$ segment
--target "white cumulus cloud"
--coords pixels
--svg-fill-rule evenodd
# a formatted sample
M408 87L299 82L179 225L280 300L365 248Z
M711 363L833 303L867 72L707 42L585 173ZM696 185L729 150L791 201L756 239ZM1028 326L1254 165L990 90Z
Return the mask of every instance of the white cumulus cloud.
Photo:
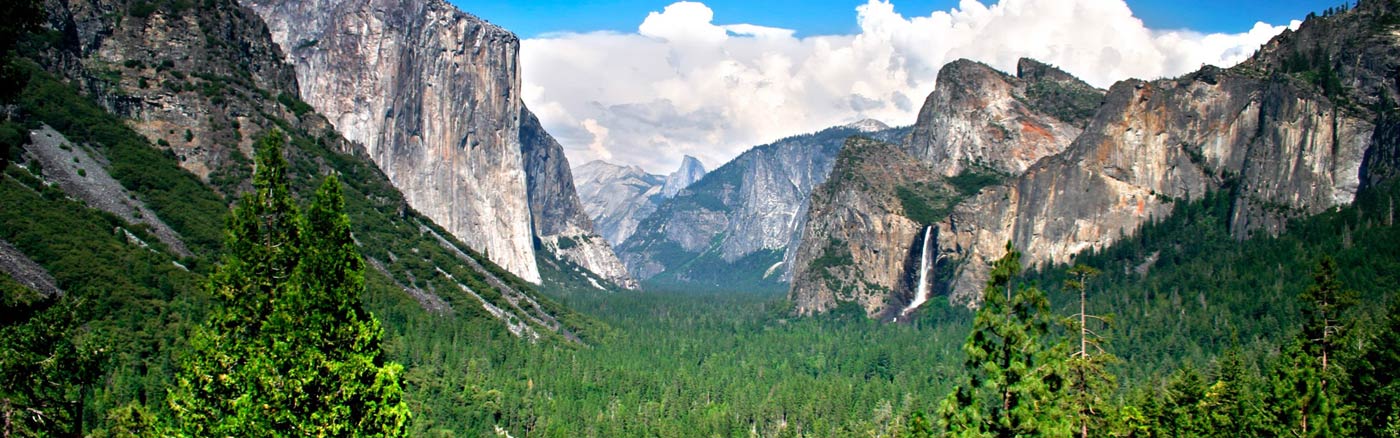
M1246 59L1261 45L1297 21L1284 25L1257 23L1252 29L1236 34L1206 34L1184 30L1147 29L1122 0L1004 0L990 6L975 0L962 0L956 9L906 18L887 0L870 0L853 11L860 30L859 34L799 37L791 30L746 23L717 24L713 10L699 2L677 2L644 18L635 33L600 32L556 34L523 41L521 53L525 102L564 146L573 164L598 159L639 165L655 173L669 173L687 153L715 168L752 146L865 118L876 118L896 126L912 123L922 102L934 88L937 71L947 62L966 57L1011 73L1020 57L1030 57L1056 65L1101 88L1126 78L1154 79L1184 74L1205 65L1230 66Z

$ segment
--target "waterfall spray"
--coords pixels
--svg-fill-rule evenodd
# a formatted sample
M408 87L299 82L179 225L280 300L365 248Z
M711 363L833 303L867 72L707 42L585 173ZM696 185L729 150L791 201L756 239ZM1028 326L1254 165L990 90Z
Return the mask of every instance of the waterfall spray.
M929 286L927 276L930 263L930 238L932 227L931 225L926 228L923 239L923 245L920 260L920 267L916 292L914 299L901 313L901 316L907 315L927 301L929 293Z

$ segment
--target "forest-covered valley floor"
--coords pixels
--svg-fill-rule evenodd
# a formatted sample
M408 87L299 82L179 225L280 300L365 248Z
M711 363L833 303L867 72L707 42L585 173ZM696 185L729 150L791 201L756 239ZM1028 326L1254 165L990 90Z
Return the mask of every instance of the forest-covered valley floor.
M463 327L454 336L425 336L437 322L388 323L405 331L389 335L388 351L408 366L409 399L420 435L448 435L450 430L487 433L496 426L530 436L917 436L920 427L931 427L946 396L971 373L964 345L975 323L973 310L948 307L946 299L931 300L912 322L893 324L869 320L854 304L815 318L794 318L783 291L692 292L652 288L643 292L600 292L581 289L551 291L558 300L610 327L593 345L582 347L541 346L517 342L494 330ZM1291 394L1307 398L1306 390L1283 388L1282 364L1313 317L1301 296L1314 284L1314 274L1323 256L1337 259L1337 281L1365 304L1342 312L1346 341L1337 343L1332 373L1346 380L1373 378L1376 370L1361 369L1385 342L1399 274L1391 190L1373 190L1352 206L1296 222L1282 235L1239 241L1228 235L1229 192L1179 204L1176 213L1107 250L1081 256L1078 261L1106 273L1088 281L1088 312L1112 318L1112 324L1098 329L1105 351L1118 359L1103 364L1113 383L1097 390L1102 421L1096 429L1118 436L1232 436L1284 427L1270 405ZM1045 349L1038 360L1065 361L1078 341L1069 318L1078 308L1078 292L1064 286L1070 267L1059 266L1014 276L1017 287L1044 289L1049 307L1041 313L1046 331L1033 340ZM1366 435L1352 419L1345 435ZM1348 416L1374 409L1351 407ZM1155 260L1149 269L1136 269L1148 259ZM395 311L378 312L393 322ZM1248 407L1246 416L1228 414Z

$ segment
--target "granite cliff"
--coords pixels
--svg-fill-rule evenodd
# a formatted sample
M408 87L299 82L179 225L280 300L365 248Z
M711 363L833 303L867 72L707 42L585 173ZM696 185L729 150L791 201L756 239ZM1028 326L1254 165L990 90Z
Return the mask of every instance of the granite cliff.
M594 225L583 206L575 188L573 176L562 147L543 129L535 115L523 108L520 140L524 154L529 200L534 233L542 248L547 252L581 266L615 285L629 289L635 289L639 286L629 275L607 241L595 231Z
M744 287L778 287L788 279L789 249L796 249L812 190L829 176L837 153L848 136L861 135L890 139L902 137L906 130L892 129L877 121L857 125L836 127L811 134L796 136L753 148L711 172L673 197L662 202L653 213L641 221L634 234L616 248L630 272L639 279L683 284L693 287L723 288Z
M1393 147L1385 152L1389 117L1376 110L1396 98L1395 82L1379 79L1392 75L1400 57L1396 35L1376 24L1393 13L1386 2L1371 2L1348 13L1310 19L1297 31L1284 31L1250 60L1227 70L1209 66L1181 78L1148 82L1129 79L1115 85L1083 134L1064 153L1041 161L1020 177L962 203L948 219L938 224L938 256L961 261L951 273L947 290L953 303L974 306L990 260L999 256L1008 240L1025 253L1026 264L1067 263L1080 251L1104 247L1129 234L1154 217L1170 214L1172 204L1221 190L1231 190L1234 205L1230 227L1236 239L1281 232L1289 219L1310 215L1352 202L1364 182L1394 168L1380 157L1394 157ZM1379 163L1362 166L1368 155Z
M1018 63L1018 75L1013 77L980 63L964 60L951 62L940 70L937 88L929 95L908 137L899 146L852 143L856 150L844 151L832 174L851 177L832 179L814 194L803 232L802 246L790 263L796 271L789 296L800 314L820 313L833 308L840 302L856 302L871 316L894 317L893 311L911 301L919 262L915 257L923 252L922 236L928 227L946 218L954 205L989 185L1022 173L1036 161L1061 152L1080 134L1086 113L1099 105L1103 93L1055 68L1025 58Z
M1290 219L1311 215L1352 202L1358 191L1396 176L1395 72L1400 63L1400 38L1394 29L1398 14L1391 2L1367 2L1341 14L1310 18L1296 31L1284 31L1243 64L1227 69L1209 66L1179 78L1152 81L1128 80L1116 84L1099 100L1077 81L1040 63L1021 61L1017 79L1033 83L1021 88L980 75L966 76L970 63L952 63L945 70L904 148L945 178L979 167L1005 173L1002 181L965 194L951 209L937 211L919 223L932 224L932 273L936 289L956 305L977 306L990 261L1002 255L1007 241L1024 253L1023 262L1029 266L1071 262L1076 253L1113 244L1151 220L1171 214L1173 204L1223 190L1232 195L1231 233L1239 239L1282 232ZM881 249L906 256L898 281L879 284L891 291L884 296L832 296L815 280L795 281L790 294L800 313L821 312L844 300L864 304L869 314L890 316L889 310L910 300L909 280L921 274L909 260L923 253L921 242L910 241ZM812 223L828 223L827 231L809 229L803 245L830 240L832 218L818 218L814 199ZM871 263L858 267L865 277L888 280L887 264ZM820 267L821 254L811 252L797 264ZM863 196L892 203L877 190ZM846 220L842 231L858 226L858 221ZM995 99L961 98L957 96L1002 96Z
M515 274L537 284L540 280L534 243L621 285L631 284L608 245L593 233L587 217L580 215L571 180L562 154L520 101L519 39L510 32L463 12L441 0L315 0L311 1L243 0L267 22L274 41L287 52L286 59L295 65L302 96L347 138L360 144L416 208L448 229L454 235ZM577 244L561 250L558 241L563 237ZM569 207L557 213L550 208Z
M503 325L511 334L532 340L550 338L579 343L578 327L558 322L577 315L541 296L521 278L510 274L415 210L369 157L364 146L340 136L329 121L299 97L298 75L283 57L258 15L232 0L210 0L195 3L91 0L71 0L46 3L48 37L31 42L35 54L23 64L30 77L11 116L34 126L16 164L37 185L54 187L92 209L111 214L98 225L112 231L121 243L164 258L181 270L202 272L218 260L224 237L221 230L229 201L249 188L251 142L272 132L285 138L289 180L303 200L328 174L340 175L355 237L367 265L367 293L377 300L417 302L427 312L445 317L484 318ZM46 241L32 238L0 244L10 265L24 267L16 255L43 253ZM530 143L549 163L551 145ZM44 269L55 270L50 260L35 258ZM577 224L566 217L549 223ZM24 208L42 208L33 202Z
M682 190L703 178L706 174L706 170L701 162L693 156L685 155L679 169L667 176L662 188L662 195L667 198L674 197Z

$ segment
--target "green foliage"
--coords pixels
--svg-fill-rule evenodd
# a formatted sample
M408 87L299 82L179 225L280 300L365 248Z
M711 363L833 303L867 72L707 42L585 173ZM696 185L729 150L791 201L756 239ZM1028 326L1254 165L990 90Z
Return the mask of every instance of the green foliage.
M1007 179L1008 175L989 168L978 166L972 166L962 172L954 177L946 178L947 182L953 186L962 197L968 197L976 194L983 188L993 185L999 184Z
M947 217L956 203L957 197L947 192L945 188L932 184L916 184L896 186L895 191L896 196L900 201L904 216L924 225L936 223Z
M1400 300L1392 300L1384 317L1371 335L1362 337L1371 347L1355 360L1351 370L1352 380L1348 401L1360 415L1356 416L1358 435L1369 437L1392 436L1400 424Z
M1317 87L1322 94L1340 106L1349 106L1348 90L1343 84L1341 78L1327 53L1322 48L1317 48L1311 52L1296 50L1282 62L1281 68L1284 73L1292 74L1296 77L1309 84Z
M0 16L5 17L0 22L0 103L9 103L25 85L27 78L23 71L14 64L14 51L22 36L40 29L46 14L43 8L44 4L41 0L12 0L0 4ZM0 155L0 164L5 159Z
M0 436L66 436L80 434L79 421L82 410L82 389L96 380L99 351L82 332L79 310L84 304L71 298L43 297L10 279L7 275L0 273L0 316L0 348L0 416L5 419L0 425Z
M125 406L109 411L106 418L107 429L95 431L94 436L100 438L159 438L168 434L161 419L153 412L141 404L133 402Z
M214 170L209 176L209 182L211 186L227 196L235 194L243 183L250 180L253 172L252 160L236 149L229 151L228 162Z
M1037 112L1050 115L1060 120L1080 126L1086 125L1103 102L1104 96L1099 92L1086 85L1068 83L1050 80L1043 80L1028 85L1026 89L1026 100L1029 106Z
M108 113L32 63L25 63L24 70L30 80L18 100L22 109L37 122L48 124L74 142L91 144L110 161L109 173L128 190L135 193L169 225L179 233L189 248L202 255L209 255L218 250L221 238L220 226L226 207L222 199L193 175L181 169L173 156L152 148L147 140L125 125L122 120Z
M1109 398L1116 390L1116 378L1108 371L1107 367L1118 362L1117 357L1105 349L1106 340L1096 334L1111 321L1103 316L1088 314L1087 299L1089 280L1102 274L1096 269L1083 265L1076 265L1068 271L1072 277L1065 282L1065 289L1079 292L1080 311L1068 319L1068 330L1072 343L1078 331L1078 348L1070 357L1067 364L1069 410L1073 413L1077 433L1082 437L1087 437L1091 429L1097 435L1108 429L1107 410L1109 406Z
M747 291L693 292L682 290L652 290L571 295L565 304L602 319L617 330L607 342L580 349L540 348L467 329L429 337L418 336L405 343L415 436L449 430L457 436L492 435L496 424L519 436L744 436L757 429L759 436L855 436L888 435L917 408L948 390L950 379L960 373L956 340L966 336L967 311L958 309L959 322L936 327L883 324L867 319L859 309L849 318L809 318L789 320L779 293ZM421 335L423 326L408 326L403 329Z
M298 96L284 92L277 95L277 100L284 106L295 114L299 118L314 110L312 106L299 98Z
M904 216L924 225L936 223L946 218L957 204L963 200L978 193L982 188L1001 183L1007 176L995 170L974 166L956 176L943 179L943 183L937 182L918 182L895 187L895 195L900 201Z
M559 238L557 244L559 250L566 250L578 247L579 243L573 238L568 236L564 236Z
M200 277L175 264L170 254L127 243L125 232L130 232L159 249L158 241L143 228L128 224L113 215L90 209L13 165L0 180L0 237L50 271L68 298L83 301L81 322L91 339L100 339L107 354L101 368L103 377L84 400L84 411L100 414L82 416L86 423L101 419L100 413L137 399L156 399L163 397L172 368L170 353L180 349L182 334L192 319L201 317L200 294L187 293L196 289ZM199 270L199 259L185 259L186 266Z
M14 156L27 141L27 131L23 125L8 121L0 122L0 172L15 158Z
M708 251L681 264L677 268L659 274L645 282L645 288L682 289L697 292L705 291L762 290L786 290L787 284L779 281L781 276L777 264L783 261L784 255L782 251L768 249L756 251L733 261L725 261L717 249Z
M1063 345L1046 344L1050 326L1049 303L1044 294L1034 287L1015 287L1013 281L1020 271L1020 255L1008 242L1006 255L995 262L983 295L983 301L963 349L967 358L964 366L967 376L939 407L941 421L950 437L1070 436L1072 421L1059 394L1065 382Z
M170 401L179 431L189 435L269 436L285 430L310 435L355 436L399 436L405 432L409 414L402 400L401 365L384 362L381 344L382 330L374 317L362 309L358 299L364 290L363 263L351 235L340 185L334 177L326 179L304 218L298 210L289 189L280 131L274 131L259 142L253 193L243 198L230 220L225 261L211 278L209 287L217 305L208 322L193 334L190 353L183 362Z

